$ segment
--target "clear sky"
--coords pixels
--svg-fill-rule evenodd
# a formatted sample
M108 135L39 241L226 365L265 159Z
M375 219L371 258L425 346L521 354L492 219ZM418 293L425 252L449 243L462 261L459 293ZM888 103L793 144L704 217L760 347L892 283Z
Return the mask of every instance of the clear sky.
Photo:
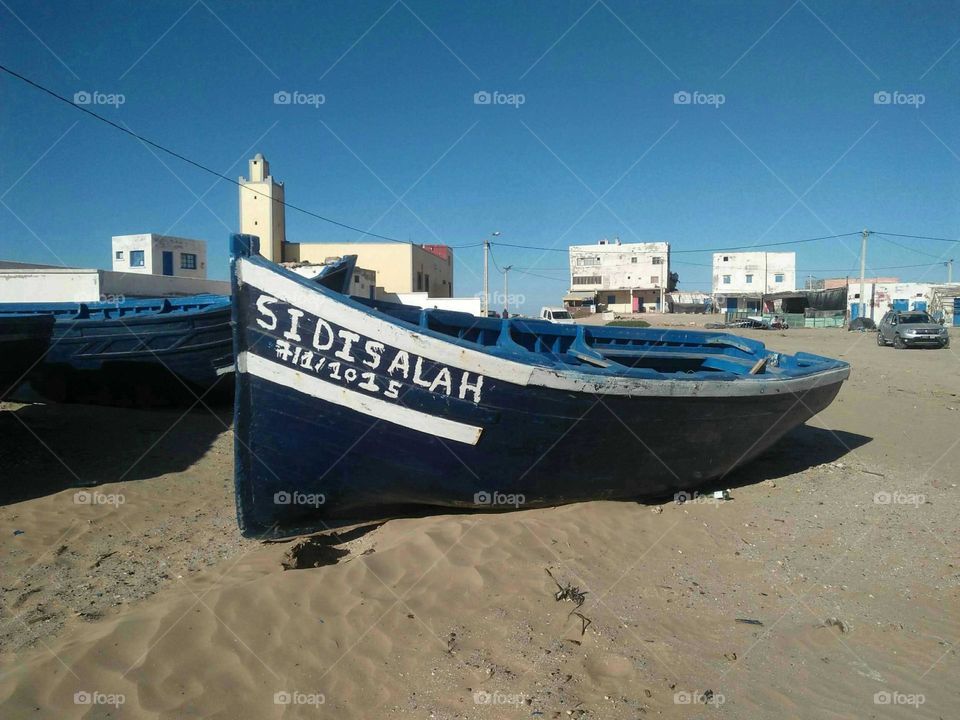
M231 177L246 174L246 158L262 151L287 189L287 201L364 229L414 242L472 245L497 230L503 243L561 248L618 236L624 241L669 241L675 251L768 243L869 229L948 238L960 237L960 18L956 2L623 2L615 0L440 2L389 0L334 2L35 2L1 0L0 62L62 94L102 93L90 108ZM237 188L156 151L6 75L0 74L0 258L109 268L111 235L153 231L208 240L211 277L226 277L228 233L237 229ZM537 275L511 274L511 291L525 296L527 313L558 302L568 285L567 254L495 246L495 258ZM942 260L960 253L960 247L940 241L870 240L869 268L907 280L945 280ZM798 276L858 273L859 237L796 245ZM287 237L294 242L360 240L357 234L288 210ZM674 255L681 289L709 289L711 255L707 252ZM481 248L456 250L455 281L457 295L481 290ZM301 93L299 103L275 104L277 92ZM474 102L478 92L499 93L487 104Z

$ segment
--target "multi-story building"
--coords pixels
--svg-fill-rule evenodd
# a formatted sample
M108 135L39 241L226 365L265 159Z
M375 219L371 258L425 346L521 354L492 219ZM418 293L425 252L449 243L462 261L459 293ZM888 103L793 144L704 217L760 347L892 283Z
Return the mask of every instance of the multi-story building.
M714 297L720 307L727 310L758 310L762 295L796 290L796 254L792 252L733 252L713 253L713 277L712 288Z
M357 267L376 272L376 286L387 293L402 293L425 292L431 297L448 298L453 296L453 262L452 249L445 245L418 245L402 243L329 243L325 242L303 243L288 243L285 237L284 186L271 176L268 162L259 152L249 163L250 180L240 177L239 199L241 232L260 238L260 254L274 262L322 263L331 258L346 255L358 255Z
M673 285L669 268L669 244L665 242L635 243L623 244L619 240L609 241L604 239L593 245L570 246L569 251L571 282L566 302L575 303L594 298L595 302L614 312L633 312L654 311L664 307L664 295L671 290Z
M112 241L113 256L112 267L115 272L147 274L202 279L207 278L207 258L205 241L148 233L131 235L113 236Z

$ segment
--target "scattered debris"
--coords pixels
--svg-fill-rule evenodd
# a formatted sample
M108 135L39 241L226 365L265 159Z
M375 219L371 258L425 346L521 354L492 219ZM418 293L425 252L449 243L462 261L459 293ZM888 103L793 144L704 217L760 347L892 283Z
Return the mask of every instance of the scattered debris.
M755 619L745 618L736 618L735 621L741 623L759 626L763 626L763 622Z
M850 626L840 619L835 617L829 617L823 622L823 627L835 627L839 629L841 633L846 633L850 631Z
M349 554L348 550L330 546L331 538L319 536L298 539L285 553L281 563L284 570L303 569L313 568L336 564L339 559Z
M656 506L650 509L656 514L660 514L663 512L663 508L660 506Z
M569 600L575 603L577 608L581 607L585 601L585 597L588 591L581 591L578 586L574 586L568 583L566 586L561 585L554 577L547 567L546 572L558 587L558 591L555 594L555 600L560 601L565 600Z
M770 488L775 488L777 487L776 483L772 480L768 480L764 482L764 486Z

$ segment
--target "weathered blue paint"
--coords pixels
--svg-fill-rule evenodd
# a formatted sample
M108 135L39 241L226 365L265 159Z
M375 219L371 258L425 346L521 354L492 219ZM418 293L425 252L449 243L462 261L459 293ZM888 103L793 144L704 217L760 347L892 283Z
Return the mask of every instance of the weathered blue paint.
M54 400L129 405L147 405L194 404L198 395L209 403L232 395L231 378L217 375L218 368L225 363L232 364L230 316L230 299L224 296L201 295L179 298L130 299L120 303L25 303L0 305L0 315L51 316L55 319L49 351L30 373L30 384L42 395Z
M557 325L538 320L478 318L460 313L415 308L346 297L258 258L256 238L235 235L232 242L234 349L238 356L235 409L236 490L239 522L244 535L287 534L320 529L327 520L384 517L405 507L426 505L500 510L596 499L621 499L656 496L702 485L752 458L831 402L849 371L845 363L803 353L792 356L770 353L761 342L725 334L672 330ZM782 392L780 387L791 380L810 381L802 391ZM620 381L632 383L626 391L616 389ZM765 359L762 375L750 374ZM325 317L310 309L331 308Z

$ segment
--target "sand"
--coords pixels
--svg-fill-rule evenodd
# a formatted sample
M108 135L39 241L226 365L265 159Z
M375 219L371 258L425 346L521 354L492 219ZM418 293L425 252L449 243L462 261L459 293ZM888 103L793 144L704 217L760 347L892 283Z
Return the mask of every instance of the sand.
M233 515L230 418L199 411L158 413L77 406L3 404L0 414L0 466L4 496L0 524L5 550L0 568L0 718L623 718L660 717L791 718L953 718L960 714L957 647L960 631L957 500L960 462L960 359L956 351L900 351L875 346L874 336L829 329L780 332L744 332L778 350L815 352L851 361L854 373L834 404L756 461L717 484L730 490L730 500L655 504L598 502L505 514L440 514L347 528L312 540L319 567L283 570L292 543L265 544L239 538Z

